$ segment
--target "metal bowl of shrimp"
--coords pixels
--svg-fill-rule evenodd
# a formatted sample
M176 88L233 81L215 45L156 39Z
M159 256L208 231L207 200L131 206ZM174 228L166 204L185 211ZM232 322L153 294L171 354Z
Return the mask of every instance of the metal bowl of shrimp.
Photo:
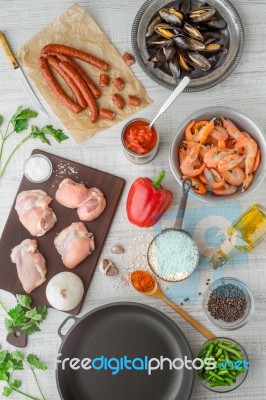
M260 127L247 116L239 111L226 107L217 106L203 109L193 113L181 124L172 141L169 160L171 169L180 186L184 178L190 177L192 181L191 195L202 202L209 203L228 203L238 200L242 200L256 191L263 181L266 174L266 140L263 132Z

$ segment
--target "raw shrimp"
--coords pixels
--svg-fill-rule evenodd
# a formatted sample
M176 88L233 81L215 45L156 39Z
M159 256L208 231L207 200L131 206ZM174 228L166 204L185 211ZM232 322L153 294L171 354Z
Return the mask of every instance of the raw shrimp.
M235 147L237 150L243 148L245 152L244 159L245 157L245 175L246 177L243 184L242 191L244 192L250 185L253 179L253 175L254 167L255 162L258 149L257 143L250 137L245 137L245 138L236 143Z
M216 168L221 160L226 156L231 154L235 151L233 150L229 150L229 152L226 148L214 147L213 147L206 153L203 160L206 165L210 168Z
M193 121L191 121L188 125L185 130L185 135L186 141L194 141L194 139L191 129L193 127L195 123L194 119Z
M245 174L243 170L238 165L231 170L226 171L222 174L226 182L230 184L231 185L239 186L242 185L245 179Z
M200 121L195 124L194 120L190 122L185 131L185 133L186 141L190 141L200 143L204 143L214 128L214 124L215 118L210 121Z
M232 169L236 166L243 160L244 160L246 156L245 155L241 156L238 154L231 154L224 157L224 158L219 161L218 167L218 171L221 173Z
M224 178L220 176L218 172L216 170L212 169L211 170L208 168L206 166L203 172L200 176L200 179L203 181L212 188L215 189L217 189L223 186L225 182Z
M186 152L184 148L182 147L180 147L179 150L179 161L180 165L182 163L186 156Z
M198 169L196 164L198 160L198 157L200 149L200 144L197 143L193 145L193 146L184 159L180 166L181 172L182 170L183 175L190 177L194 177L198 175L203 171L205 167L205 166L204 162Z
M217 195L230 195L234 194L237 190L237 187L229 184L225 183L223 187L217 189L213 189L212 192Z
M261 155L261 151L258 149L255 160L254 166L253 168L253 172L257 172L255 171L257 170L260 163Z
M206 124L201 127L199 131L197 130L195 130L195 134L194 135L195 139L194 140L202 144L205 143L205 142L210 134L213 130L214 128L214 124L215 118L214 118Z
M218 142L218 147L223 148L227 147L226 146L225 142L228 138L229 136L227 131L226 130L226 129L219 125L217 125L210 134L210 136Z
M245 133L241 132L235 125L232 121L224 117L221 117L221 119L223 123L224 129L225 127L229 134L229 135L237 141L244 139L246 137Z
M201 180L196 177L192 177L190 178L192 181L192 185L194 189L195 193L200 194L202 195L206 193L207 189L206 190L206 185L203 185L205 184L201 182ZM184 176L183 176L184 179L188 177Z

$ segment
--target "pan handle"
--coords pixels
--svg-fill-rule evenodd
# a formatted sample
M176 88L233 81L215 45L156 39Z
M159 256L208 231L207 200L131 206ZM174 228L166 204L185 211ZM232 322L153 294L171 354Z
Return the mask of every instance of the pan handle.
M183 227L183 221L186 208L187 200L190 189L192 185L192 180L189 178L185 178L182 183L182 195L179 206L175 223L174 228L175 229L182 229Z
M62 340L64 340L62 339L66 336L62 333L62 329L69 320L73 319L75 323L77 323L75 322L79 319L78 318L73 316L70 316L66 318L59 327L58 330L58 334Z

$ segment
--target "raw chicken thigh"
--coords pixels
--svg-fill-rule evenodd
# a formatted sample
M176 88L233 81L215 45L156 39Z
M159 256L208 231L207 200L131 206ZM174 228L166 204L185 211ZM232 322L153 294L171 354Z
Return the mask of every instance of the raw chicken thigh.
M20 221L23 225L30 233L33 236L42 236L48 231L52 228L57 220L55 215L49 205L52 200L52 198L47 195L47 193L41 190L29 190L21 192L17 197L15 208L18 213Z
M103 194L99 189L95 188L90 188L92 189L88 189L88 196L86 200L81 204L79 206L77 210L80 220L85 221L91 221L95 219L102 213L106 206L106 202L105 198Z
M25 292L30 293L45 282L47 270L46 266L46 262L42 254L38 251L37 246L37 241L35 240L26 239L20 244L13 248L11 254L11 258L12 262L16 264L18 276L21 283Z
M57 201L62 205L68 208L76 208L84 201L85 201L88 196L87 191L88 193L88 189L82 184L76 183L76 182L68 178L63 180L60 184L55 196Z
M92 233L88 232L85 225L82 222L72 223L72 224L59 233L54 242L56 248L59 253L62 257L63 264L69 269L73 269L89 255L94 251L95 247L94 238Z
M104 210L106 206L106 201L103 193L97 188L92 188L88 189L82 184L77 183L69 178L63 180L60 184L58 189L56 193L56 198L58 202L66 207L71 208L77 208L77 210L80 220L85 221L91 221L97 218Z

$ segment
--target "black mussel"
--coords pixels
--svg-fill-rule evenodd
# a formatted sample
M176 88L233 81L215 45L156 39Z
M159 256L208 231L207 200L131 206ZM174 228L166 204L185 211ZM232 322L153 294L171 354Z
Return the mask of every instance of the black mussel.
M165 38L171 39L172 38L176 35L175 34L173 31L174 27L172 25L168 24L160 23L162 24L158 24L155 28L155 32L160 35L164 37Z
M191 69L191 64L188 63L187 59L182 51L183 50L179 50L178 58L178 62L180 67L182 71L182 72L187 73L187 74L191 72L192 68Z
M163 52L167 61L169 61L173 58L176 53L176 47L174 45L170 45L170 46L163 47Z
M191 52L187 52L187 55L190 63L197 68L199 68L202 70L206 71L210 69L211 68L211 64L206 57L198 53Z
M168 9L162 9L160 10L159 11L160 17L167 22L167 23L172 24L176 26L181 26L182 22L182 18L181 20L180 17L172 13L170 13ZM182 14L181 15L182 17Z
M176 28L176 26L173 30L173 31L175 34L177 36L181 34L182 34L183 30L180 28Z
M217 43L210 43L208 44L207 44L204 50L204 52L209 53L214 53L222 51L224 48L225 47L221 44Z
M179 65L178 61L176 57L173 57L169 62L169 64L168 64L173 77L174 77L175 80L178 80L181 74L180 66Z
M181 5L180 9L185 15L189 13L191 10L191 0L183 0Z
M203 36L199 30L193 26L185 22L184 25L184 32L186 33L192 38L196 39L200 41L204 41L204 37Z
M210 56L209 57L207 53L206 56L207 58L208 56L208 60L211 64L213 69L217 64L217 66L222 64L221 63L226 56L227 52L227 49L222 49L224 50L218 53L213 54Z
M215 38L209 38L205 40L204 41L205 46L209 45L209 44L217 42L217 39Z
M217 31L205 31L207 32L203 32L204 40L211 39L216 39L213 41L217 41L221 39L223 35L222 34L221 32Z
M206 21L206 25L211 28L214 29L222 29L226 28L227 24L225 20L223 19L212 19L208 21Z
M155 38L152 40L148 42L147 43L148 47L155 46L163 46L171 43L171 39L163 38L162 36L158 36L160 37Z
M177 36L173 39L176 45L182 49L186 50L201 51L205 49L205 44L195 39L190 38L182 35L178 35L180 36Z
M146 37L150 37L154 32L155 27L161 22L161 18L160 16L156 16L150 23L147 28L146 35Z
M175 9L177 8L171 7L167 9L170 14L171 12L171 14L176 16L182 21L186 20L185 19L185 15L182 11Z
M195 23L197 23L209 20L215 13L216 11L214 7L203 7L196 10L193 10L189 15L190 20Z
M160 48L156 53L156 57L158 61L163 63L164 62L166 57L165 56L164 51L164 47Z
M148 59L148 61L152 61L153 63L158 62L158 60L156 54L157 53L152 54Z

